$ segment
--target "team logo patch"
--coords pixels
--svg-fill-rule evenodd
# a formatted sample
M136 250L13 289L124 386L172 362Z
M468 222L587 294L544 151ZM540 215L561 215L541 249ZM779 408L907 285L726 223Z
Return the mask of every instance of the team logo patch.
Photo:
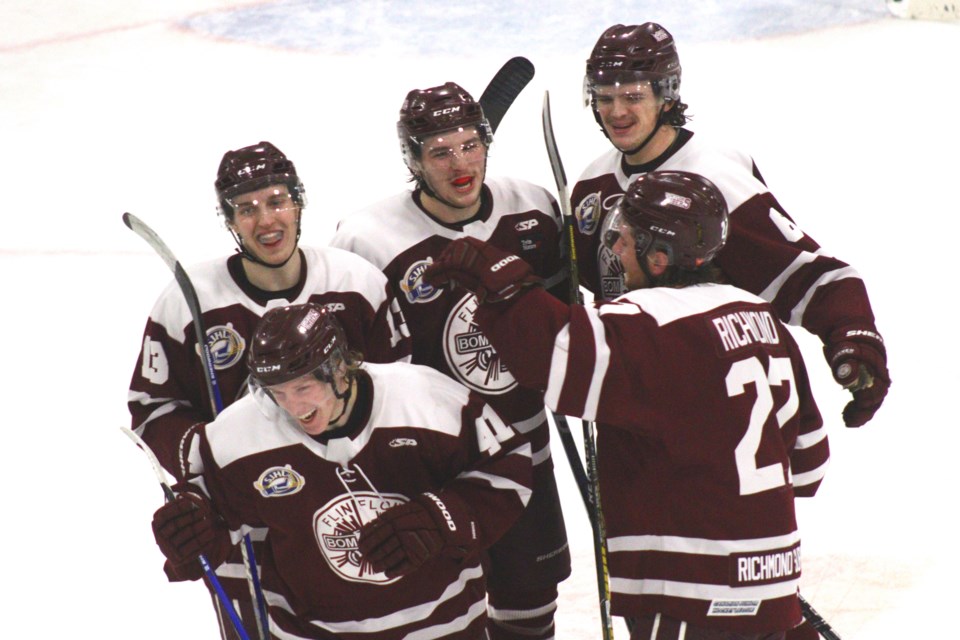
M450 369L457 380L469 388L483 393L496 395L506 393L517 386L517 381L502 362L496 351L474 321L476 311L478 306L476 297L469 293L453 307L445 325L443 341L445 358Z
M624 294L626 290L623 279L624 270L618 257L604 245L601 243L598 250L598 263L600 274L601 285L604 299L609 300L616 298Z
M379 584L388 584L397 581L399 577L389 579L382 573L375 572L363 558L358 549L359 530L363 525L372 521L387 509L407 501L404 496L397 494L378 494L372 491L352 491L330 501L315 513L313 521L315 536L322 555L332 570L343 579L353 582L363 582Z
M403 278L399 284L409 303L424 303L432 301L441 295L441 290L433 287L425 283L421 280L424 271L433 263L432 257L429 257L424 260L420 260L411 264L405 273Z
M223 370L231 367L241 360L245 349L245 340L233 327L232 322L225 325L218 325L207 329L206 344L210 352L213 365L216 370Z
M600 192L595 192L588 195L582 199L575 209L575 216L580 232L586 235L593 235L597 229L600 219Z
M690 209L692 202L690 198L667 192L665 193L663 203L672 206L686 210Z
M305 484L305 479L289 465L282 467L272 467L265 470L253 485L261 495L266 498L288 496L299 492Z

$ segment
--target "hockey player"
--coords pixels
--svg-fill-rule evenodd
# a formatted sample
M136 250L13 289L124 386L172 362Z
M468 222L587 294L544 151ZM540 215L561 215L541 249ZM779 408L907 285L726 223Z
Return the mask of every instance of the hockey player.
M232 405L214 421L188 434L186 480L176 486L179 496L156 511L153 522L157 543L168 560L165 569L172 580L195 580L203 573L196 556L204 553L213 565L224 559L239 535L254 528L267 531L261 577L268 600L271 637L290 638L399 640L412 637L478 640L484 637L486 619L484 577L479 551L499 537L518 517L529 499L532 463L529 443L498 416L478 395L432 369L406 363L366 364L352 351L342 329L330 309L309 303L273 309L264 314L248 350L252 392Z
M237 243L238 253L188 269L200 303L207 335L202 337L210 349L223 406L228 406L247 389L246 351L257 322L268 309L292 303L315 302L335 311L353 345L362 350L370 362L387 362L409 357L410 342L401 314L382 273L356 255L336 249L298 247L298 241L306 195L293 163L269 141L224 153L215 182L218 211ZM181 445L196 425L213 419L196 335L188 306L176 283L171 283L159 297L145 325L141 351L131 381L128 404L134 428L154 451L165 468L178 479L184 474ZM252 622L253 610L246 580L231 580L228 575L244 575L239 553L222 570L224 586L240 603L245 622ZM230 624L220 615L222 629L228 634Z
M794 495L813 495L823 477L829 454L827 440L797 345L771 305L759 297L726 283L713 259L726 240L728 217L722 193L707 178L684 172L654 172L638 177L608 216L600 233L605 246L621 260L626 293L613 300L567 306L542 291L529 265L490 246L464 239L450 245L423 277L432 286L459 284L475 292L482 301L476 319L522 385L546 391L546 403L558 412L597 421L600 494L606 526L613 614L636 619L632 637L677 640L777 640L802 621L798 598L800 543L794 512Z
M581 283L599 298L611 299L623 293L620 260L601 241L598 231L615 203L635 178L653 170L684 170L707 176L722 192L730 212L730 238L715 261L729 281L770 301L782 321L803 327L823 340L825 355L836 381L851 391L853 397L842 413L847 426L859 427L871 419L884 400L890 381L883 338L878 333L864 283L855 269L828 254L790 218L763 181L752 159L739 151L717 147L685 128L687 105L680 98L681 66L672 35L663 26L649 22L639 25L614 25L601 34L586 64L585 99L613 147L588 166L572 190L571 201L576 220L575 237Z
M479 104L460 85L449 83L408 93L400 111L398 128L401 150L415 187L342 219L331 245L358 253L384 271L400 304L413 338L413 362L431 366L478 392L520 430L529 435L534 449L534 495L519 523L490 550L489 593L491 639L552 639L558 584L570 574L570 558L549 448L549 430L541 394L521 387L473 320L478 301L468 292L452 292L427 286L419 280L423 272L451 240L470 236L524 257L538 274L556 283L561 265L561 223L557 204L545 189L516 179L486 179L486 165L493 134Z

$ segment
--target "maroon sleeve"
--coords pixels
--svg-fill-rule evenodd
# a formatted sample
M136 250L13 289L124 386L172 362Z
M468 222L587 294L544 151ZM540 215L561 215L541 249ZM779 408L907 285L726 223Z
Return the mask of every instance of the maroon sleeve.
M770 192L754 195L731 213L729 237L726 245L715 260L732 283L770 301L782 322L801 326L824 340L836 329L852 325L875 330L874 317L865 286L858 273L845 262L820 252L820 247L812 238L799 230Z
M478 532L479 546L484 549L497 541L519 517L528 501L532 490L532 466L531 447L525 436L512 428L477 394L472 392L468 403L462 411L462 450L466 458L462 468L453 480L445 484L439 494L443 501L455 501L460 509L468 511L482 530Z
M183 441L193 425L212 419L205 388L205 382L195 350L188 346L194 344L192 333L188 334L186 344L173 339L162 325L148 318L141 343L141 350L131 380L128 398L128 406L131 416L131 428L135 430L142 428L141 436L158 458L163 467L176 478L182 478L184 473L180 450Z

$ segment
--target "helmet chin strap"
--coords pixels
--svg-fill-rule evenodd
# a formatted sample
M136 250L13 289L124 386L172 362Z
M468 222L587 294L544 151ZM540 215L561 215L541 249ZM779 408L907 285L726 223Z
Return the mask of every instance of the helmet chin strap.
M642 150L653 138L664 124L665 105L661 105L655 125L649 135L637 146L631 149L621 151L626 156L631 156Z
M345 414L350 401L354 384L354 381L351 379L345 391L341 393L334 387L333 389L336 399L344 401L340 412L336 417L329 420L327 424L336 424Z

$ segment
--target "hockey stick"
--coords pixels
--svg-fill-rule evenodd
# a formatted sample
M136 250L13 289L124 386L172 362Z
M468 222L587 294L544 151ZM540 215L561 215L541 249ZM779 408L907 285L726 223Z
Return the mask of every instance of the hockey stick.
M197 558L201 564L206 577L213 586L221 603L226 610L236 631L242 640L250 640L239 616L205 556L201 553ZM153 468L155 474L164 493L166 503L177 498L167 482L162 469L156 456L137 433L128 428L121 427L121 431L131 439L147 456Z
M607 561L606 534L600 498L594 423L583 419L582 424L586 465L586 495L581 485L581 496L585 497L593 531L602 631L604 640L613 640L612 617L610 613L610 585ZM567 182L553 130L548 90L543 97L542 120L545 143L557 187L568 247L570 265L571 291L571 303L582 303L580 292L573 231L573 222L567 190ZM572 467L580 466L579 456L570 457L569 448L565 442L564 447ZM558 432L563 440L563 431L558 428Z
M534 65L526 58L518 56L507 61L490 81L478 101L494 133L497 129L505 114L520 93L532 79L535 73Z
M190 311L203 366L206 386L211 404L212 415L215 419L224 408L210 350L206 340L206 332L203 322L199 300L194 287L187 273L167 245L152 228L129 212L122 214L125 225L146 241L164 261L173 273ZM241 549L252 598L256 605L254 610L257 626L261 640L265 640L270 637L264 597L260 583L251 539L248 534L243 537Z
M549 92L545 92L543 108L543 126L546 145L558 189L569 249L571 286L571 300L577 303L583 303L579 288L578 270L574 238L573 219L567 194L567 183L553 131L549 100ZM578 483L595 531L599 528L601 532L600 540L603 545L603 563L604 577L607 581L610 577L606 569L605 546L605 533L599 501L599 488L596 482L596 452L588 450L595 444L590 425L591 436L587 436L588 423L584 420L586 455L592 482L586 485ZM826 640L841 640L831 627L802 596L798 594L799 603L804 617ZM580 467L580 474L583 474L578 455L571 456L565 441L564 446L572 467ZM629 629L633 631L634 621L627 617L626 622ZM595 492L597 499L596 503L591 502L590 492ZM558 426L563 441L563 433ZM609 589L607 604L609 608ZM575 468L574 475L578 476Z
M824 619L803 597L798 594L801 609L804 617L825 640L841 640L840 637Z

